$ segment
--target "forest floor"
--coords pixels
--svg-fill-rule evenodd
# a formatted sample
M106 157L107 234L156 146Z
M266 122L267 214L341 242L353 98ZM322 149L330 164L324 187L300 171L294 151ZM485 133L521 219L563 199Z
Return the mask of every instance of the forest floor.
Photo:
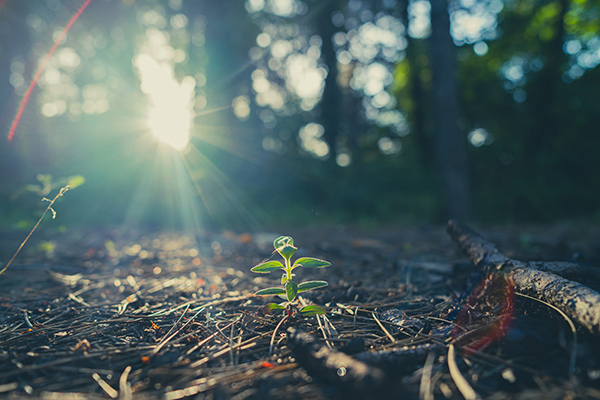
M469 398L468 386L474 398L517 398L521 399L600 398L600 339L579 329L575 339L567 321L547 305L519 296L509 300L503 284L488 280L485 295L468 297L487 279L478 275L441 227L426 226L419 228L385 228L368 232L352 229L308 229L295 232L235 233L231 232L161 233L115 230L51 232L40 230L11 267L0 278L0 398L84 399L105 398L134 399L284 399L377 398L378 389L370 382L347 382L345 365L331 365L338 377L303 364L305 357L290 345L287 329L291 326L311 334L315 346L359 358L372 351L407 349L406 361L368 367L384 372L392 393L401 393L404 398ZM480 233L498 246L506 256L523 260L573 261L592 266L600 266L600 229L562 224L550 227L483 228ZM272 241L280 234L292 235L299 249L296 255L322 258L333 263L329 268L298 271L300 282L311 278L328 281L330 286L303 294L303 301L323 306L328 314L318 317L294 316L283 321L284 313L264 313L264 306L273 298L254 296L254 291L279 284L280 274L253 274L249 268L272 256ZM27 233L18 231L4 231L0 233L0 261L8 261ZM449 356L450 343L456 343L456 356ZM449 359L457 364L459 374L449 366ZM583 282L596 290L600 282Z

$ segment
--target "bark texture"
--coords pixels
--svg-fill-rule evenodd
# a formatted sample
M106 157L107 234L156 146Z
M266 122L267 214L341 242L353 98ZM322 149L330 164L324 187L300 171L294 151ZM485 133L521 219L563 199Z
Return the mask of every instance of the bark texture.
M448 223L448 232L452 238L468 257L473 264L487 272L502 272L512 279L518 292L532 296L551 304L561 310L574 321L592 333L600 334L600 294L580 283L562 277L556 274L563 272L571 273L584 270L576 264L568 263L523 262L509 258L500 253L494 244L486 240L474 231L457 221L453 220Z
M384 371L376 367L368 365L344 353L328 348L324 345L319 343L309 334L292 327L288 331L288 343L296 360L310 375L326 381L336 386L344 399L371 399L392 398L389 396L398 396L403 394L403 387L389 378Z

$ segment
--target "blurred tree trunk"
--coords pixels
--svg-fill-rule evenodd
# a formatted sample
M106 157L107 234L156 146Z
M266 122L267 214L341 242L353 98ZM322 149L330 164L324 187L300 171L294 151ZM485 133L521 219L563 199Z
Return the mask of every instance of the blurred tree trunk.
M339 73L337 63L337 57L333 43L333 36L336 32L336 28L333 24L331 16L338 8L338 2L333 0L322 3L322 8L319 10L316 23L319 34L322 39L322 55L327 66L328 72L325 81L325 86L321 102L321 122L324 128L324 138L330 149L330 155L329 159L335 162L337 155L337 137L340 129L341 115L342 93L338 84L338 79Z
M433 76L433 106L436 153L441 171L442 185L446 199L447 211L450 217L467 218L471 216L471 202L467 162L466 142L458 127L458 97L455 48L450 33L450 23L447 0L431 0L431 61Z
M427 169L431 168L431 159L430 155L434 153L430 125L427 117L428 93L425 87L422 76L430 68L427 53L427 41L424 39L416 39L407 34L406 37L408 44L406 50L406 57L404 61L408 64L407 80L408 84L410 101L404 107L409 112L409 122L411 127L411 131L415 138L416 145L418 149L419 162L422 168ZM400 19L408 30L409 20L408 11L409 1L399 3L399 11Z
M204 88L206 90L207 110L229 106L234 97L239 93L240 86L250 81L251 64L248 63L247 52L254 42L255 34L247 30L247 14L243 5L243 1L238 0L226 1L218 1L210 2L202 1L184 2L183 12L193 21L196 17L203 18L205 42L202 47L202 54L192 61L205 66L207 83Z
M526 155L536 164L538 155L552 143L552 138L559 133L561 116L560 87L562 83L563 66L567 59L563 49L565 31L564 24L565 17L569 7L569 0L560 0L556 3L560 9L556 18L553 37L549 40L540 42L540 48L546 63L532 84L533 88L530 92L534 95L530 98L533 108L534 128L526 143ZM532 171L537 172L534 164Z
M36 144L36 140L39 135L37 128L36 114L35 90L25 110L12 142L8 144L8 132L15 116L22 96L16 94L13 86L10 82L12 72L11 65L15 57L20 57L20 61L25 65L25 71L21 71L21 75L25 80L25 85L29 85L29 79L34 74L27 70L32 68L27 61L27 54L31 49L31 38L28 25L24 22L30 10L30 4L15 1L5 4L0 15L0 129L2 133L0 141L0 170L5 171L3 183L4 187L8 182L20 182L26 165L23 161L21 149L27 150L25 156L29 156L32 161L37 161L36 156L40 156L42 160L46 159L43 151L39 154L24 146L31 143L36 149L41 148ZM24 118L31 115L33 118ZM31 64L36 65L33 61ZM34 137L30 137L32 133Z

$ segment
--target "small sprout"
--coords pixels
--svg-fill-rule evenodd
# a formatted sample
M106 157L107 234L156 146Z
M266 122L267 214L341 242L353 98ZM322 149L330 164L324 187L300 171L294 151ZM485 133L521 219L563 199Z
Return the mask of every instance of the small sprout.
M269 273L278 270L283 270L283 274L281 280L282 287L276 287L259 290L254 294L259 295L278 295L287 301L281 304L271 303L264 307L262 312L266 312L279 309L284 309L289 311L289 307L296 307L297 294L323 287L329 284L325 281L308 281L297 284L293 279L296 275L291 272L296 268L300 267L313 268L323 268L332 265L327 261L309 257L304 257L297 259L292 265L291 258L297 250L291 237L287 236L281 236L275 240L273 244L275 249L284 259L284 263L277 261L269 261L261 263L251 268L251 271L258 273ZM321 314L325 314L325 310L321 307L316 305L310 305L304 307L299 310L301 314L307 316Z

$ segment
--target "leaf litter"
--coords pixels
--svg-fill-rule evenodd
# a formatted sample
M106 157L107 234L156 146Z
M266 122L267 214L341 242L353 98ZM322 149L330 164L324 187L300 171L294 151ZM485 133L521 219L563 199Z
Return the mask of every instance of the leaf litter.
M459 398L477 396L484 398L600 398L600 351L597 338L581 331L575 344L567 322L539 302L517 296L509 327L478 349L468 347L493 334L485 329L497 322L506 310L498 288L480 292L474 304L464 300L484 278L476 275L442 231L435 229L381 231L369 235L355 232L295 232L299 256L314 255L332 262L331 268L303 272L303 278L328 280L330 287L299 296L303 305L319 304L327 310L326 316L287 316L279 310L267 312L268 298L253 295L258 290L279 283L277 278L253 275L249 269L271 255L263 235L203 232L196 234L101 231L53 234L57 247L52 259L46 259L31 247L0 279L0 397L13 398L74 399L105 398L134 399L244 399L248 398L315 399L342 398L342 389L299 365L288 344L286 328L294 327L308 333L317 343L333 351L339 351L392 373L410 398Z

